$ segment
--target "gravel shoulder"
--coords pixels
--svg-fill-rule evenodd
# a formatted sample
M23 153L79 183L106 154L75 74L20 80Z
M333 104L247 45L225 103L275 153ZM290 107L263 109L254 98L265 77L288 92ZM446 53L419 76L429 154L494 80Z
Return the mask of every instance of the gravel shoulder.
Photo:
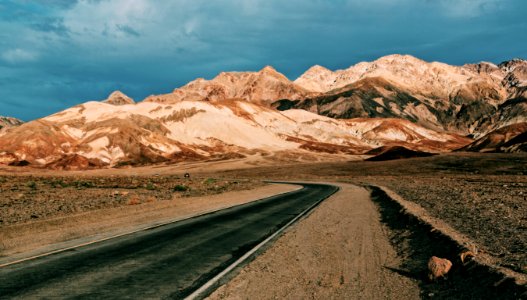
M175 197L169 200L146 202L141 204L94 210L60 217L26 223L0 227L0 255L0 264L6 263L52 251L135 231L166 223L188 218L205 213L229 207L301 188L296 185L270 184L255 188L238 191L225 192L220 194L195 197Z
M339 184L342 190L323 202L307 217L294 225L267 250L246 266L229 282L215 291L208 299L349 299L352 294L353 299L419 299L419 288L416 281L392 271L387 267L398 268L402 262L398 257L387 236L380 221L380 216L366 189L346 184Z

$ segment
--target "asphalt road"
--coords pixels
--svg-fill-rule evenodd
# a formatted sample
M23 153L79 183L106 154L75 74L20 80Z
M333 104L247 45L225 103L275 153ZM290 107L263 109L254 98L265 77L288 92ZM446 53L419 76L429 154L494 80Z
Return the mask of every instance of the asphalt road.
M188 295L303 211L314 204L335 192L337 188L329 185L305 184L302 189L281 195L271 197L217 212L77 248L0 268L0 299L60 298L91 299L142 299L157 298L179 299Z

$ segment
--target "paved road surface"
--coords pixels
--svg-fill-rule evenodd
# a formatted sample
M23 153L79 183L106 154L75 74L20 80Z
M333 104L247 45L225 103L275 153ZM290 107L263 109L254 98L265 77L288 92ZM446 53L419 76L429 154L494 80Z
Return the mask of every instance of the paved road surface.
M338 188L328 185L305 184L303 189L265 199L195 218L128 235L5 267L0 268L0 299L7 299L50 298L50 297L84 299L108 299L183 298L296 216L310 206L334 193Z

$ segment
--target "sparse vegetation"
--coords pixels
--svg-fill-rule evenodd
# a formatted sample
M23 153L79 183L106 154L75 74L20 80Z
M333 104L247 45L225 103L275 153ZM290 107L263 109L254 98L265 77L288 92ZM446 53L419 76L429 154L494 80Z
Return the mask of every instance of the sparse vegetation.
M211 184L216 183L217 180L214 178L208 178L204 180L204 183L207 184Z
M189 190L189 187L185 185L177 185L174 187L174 191L181 192L183 192Z
M148 182L145 187L147 190L155 190L158 188L155 186L156 185L150 182Z
M195 177L191 180L185 178L181 175L158 176L118 176L114 177L60 176L53 177L23 176L0 176L0 208L0 227L28 222L36 219L40 220L77 213L121 206L152 203L163 200L170 200L176 197L187 197L216 194L226 191L235 190L241 190L261 185L260 181L250 180L237 185L234 181L221 181L222 185L218 185L219 179L208 177ZM215 186L222 186L216 189Z
M72 184L78 189L93 188L95 186L93 182L89 181L76 181Z
M37 189L37 185L35 181L31 181L27 182L26 186L33 190L36 190Z

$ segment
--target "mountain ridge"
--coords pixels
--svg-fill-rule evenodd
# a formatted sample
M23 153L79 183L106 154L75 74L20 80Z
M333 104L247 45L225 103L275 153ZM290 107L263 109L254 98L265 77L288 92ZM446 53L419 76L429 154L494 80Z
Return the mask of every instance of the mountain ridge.
M391 119L363 119L337 120L300 110L277 111L265 106L240 100L232 100L213 103L206 101L183 101L173 104L142 102L136 104L116 105L93 101L76 106L48 117L27 123L10 131L0 139L0 161L9 164L17 164L24 161L34 166L58 168L71 168L63 163L75 163L85 167L117 166L126 164L137 165L154 163L250 157L256 155L273 157L287 152L286 158L292 155L308 157L313 160L322 155L359 155L373 148L385 145L402 145L411 148L435 152L456 149L469 143L469 139L426 129L405 120Z
M427 62L408 55L389 55L370 62L361 62L342 70L333 71L315 64L293 82L269 65L256 72L222 72L210 80L199 78L167 94L152 95L137 103L120 91L114 91L105 100L86 102L46 117L14 127L0 134L0 163L66 169L177 162L181 161L244 158L258 156L267 159L301 159L315 160L330 156L343 157L363 155L374 149L404 149L409 153L438 153L462 148L468 151L482 151L472 139L480 140L498 129L497 136L508 135L499 130L512 130L521 144L525 126L513 126L527 121L527 60L516 59L496 64L485 62L455 66L437 62ZM523 151L523 146L510 146L508 140L503 142L504 151Z
M220 101L230 99L243 99L250 102L265 104L275 101L282 98L293 99L301 99L314 93L308 91L292 82L284 75L280 73L270 66L266 66L257 72L221 72L217 76L210 80L199 78L192 81L181 87L175 89L172 93L159 95L153 95L142 100L146 102L173 103L180 101L189 100Z

